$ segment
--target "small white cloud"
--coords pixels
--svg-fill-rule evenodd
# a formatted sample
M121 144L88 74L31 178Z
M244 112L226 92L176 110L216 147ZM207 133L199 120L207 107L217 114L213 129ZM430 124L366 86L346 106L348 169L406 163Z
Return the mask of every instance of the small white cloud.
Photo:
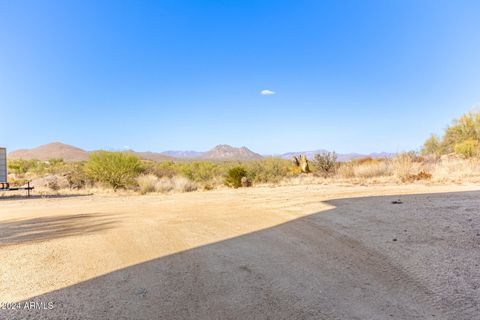
M271 90L265 89L266 90L262 90L260 93L260 94L265 95L273 95L277 92L275 92Z

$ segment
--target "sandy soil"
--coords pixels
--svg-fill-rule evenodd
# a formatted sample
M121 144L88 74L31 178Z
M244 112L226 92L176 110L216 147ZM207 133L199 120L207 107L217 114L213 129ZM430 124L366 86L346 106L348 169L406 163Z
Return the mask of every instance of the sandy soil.
M338 186L306 186L229 190L162 196L89 196L41 199L0 199L0 304L0 319L304 319L480 319L480 186L429 186L411 185L358 187Z

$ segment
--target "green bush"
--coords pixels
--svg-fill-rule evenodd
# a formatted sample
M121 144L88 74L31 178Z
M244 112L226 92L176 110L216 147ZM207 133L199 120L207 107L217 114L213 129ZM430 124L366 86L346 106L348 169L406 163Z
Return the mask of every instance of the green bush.
M294 168L291 161L279 158L272 158L274 157L261 160L245 162L244 165L247 171L247 177L256 183L277 183L285 177L294 175L297 173Z
M194 161L192 162L186 162L181 164L180 169L181 174L187 178L193 181L198 182L206 182L210 181L217 176L221 176L224 175L226 170L222 170L222 164L206 161Z
M225 183L226 185L234 188L238 188L242 186L241 180L242 178L247 176L247 172L243 167L239 166L232 168L229 170L225 179Z
M160 178L165 177L172 178L172 177L180 174L180 169L178 164L172 161L163 161L158 163L154 163L152 167L148 170L147 169L148 173L151 173L155 175Z
M335 152L324 152L320 154L315 154L314 159L312 163L313 167L314 168L316 173L320 175L325 177L331 175L335 173L338 167L337 156Z
M455 153L460 154L466 157L467 158L475 157L480 155L480 145L479 141L471 139L460 143L456 144L454 148Z
M432 134L430 138L426 140L421 151L421 154L426 155L441 155L442 151L442 143L441 139L437 136L433 134Z
M15 159L13 160L8 160L8 171L16 174L24 174L31 171L37 164L37 161L33 160Z
M14 159L12 160L8 160L8 168L9 172L17 174L28 174L36 176L43 176L47 174L56 174L64 172L69 165L62 159L50 159L45 161L39 160Z
M463 154L463 152L469 153L469 148L474 147L474 141L480 143L480 112L471 112L461 116L459 119L453 121L453 122L445 131L444 135L440 138L433 136L428 139L425 143L422 150L422 154L434 154L439 155L453 153L453 152ZM464 146L463 143L467 143Z
M136 184L135 180L143 170L142 164L138 157L129 153L115 152L100 151L91 154L89 159L86 164L85 169L88 176L95 181L97 181L110 186L115 190Z

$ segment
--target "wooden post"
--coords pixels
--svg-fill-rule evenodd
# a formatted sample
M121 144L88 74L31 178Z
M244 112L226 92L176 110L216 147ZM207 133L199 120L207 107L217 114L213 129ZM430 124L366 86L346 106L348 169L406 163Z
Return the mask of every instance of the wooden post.
M28 180L27 185L27 196L30 197L30 183Z

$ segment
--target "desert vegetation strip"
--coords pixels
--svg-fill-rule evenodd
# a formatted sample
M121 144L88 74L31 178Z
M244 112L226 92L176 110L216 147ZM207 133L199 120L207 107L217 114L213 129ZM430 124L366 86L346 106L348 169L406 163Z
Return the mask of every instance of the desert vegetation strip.
M433 136L427 140L420 152L404 152L388 158L363 158L340 162L335 152L321 152L309 160L305 155L295 156L290 160L273 157L259 158L252 160L175 160L155 161L142 159L132 152L110 152L102 151L90 153L86 161L66 161L62 159L38 160L12 159L8 161L9 179L12 186L20 186L29 181L41 192L49 193L67 189L74 190L130 190L141 194L152 193L187 192L202 190L206 191L225 186L235 188L265 184L276 185L282 184L327 183L373 184L378 183L413 183L417 182L438 183L480 183L480 113L468 113L453 122L446 130L442 137Z

